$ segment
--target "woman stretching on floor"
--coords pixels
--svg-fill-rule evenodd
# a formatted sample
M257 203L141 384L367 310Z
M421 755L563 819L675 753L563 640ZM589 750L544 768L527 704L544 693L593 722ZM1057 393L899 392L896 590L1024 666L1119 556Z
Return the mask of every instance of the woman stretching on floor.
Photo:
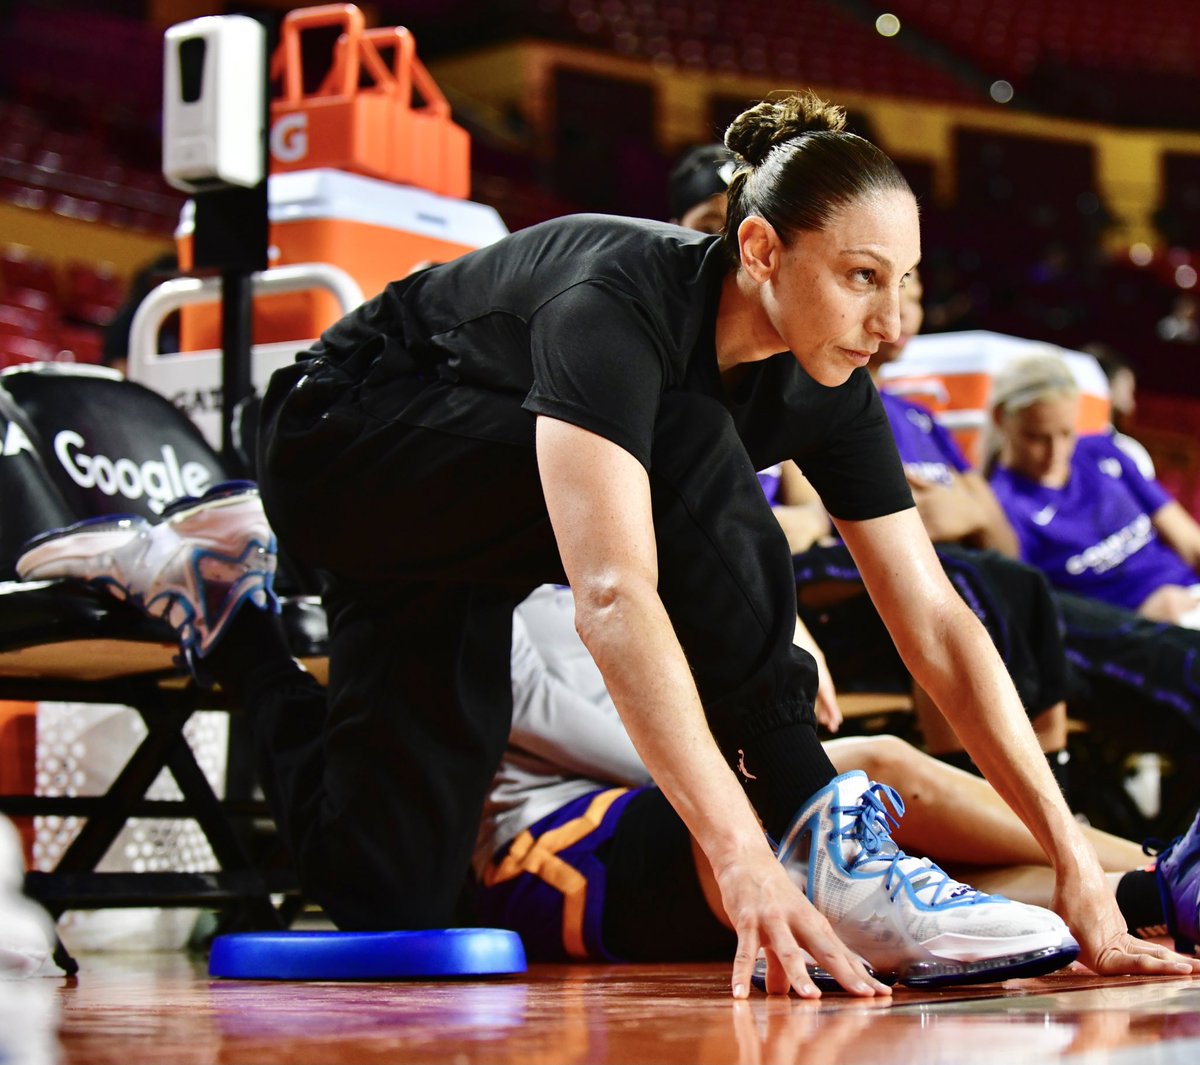
M293 365L277 372L264 399L259 475L270 525L292 555L324 572L331 627L329 690L315 710L279 704L314 694L272 654L267 629L225 640L243 617L195 603L187 652L217 674L220 656L256 653L239 691L261 748L263 784L308 892L344 930L444 927L468 869L481 806L510 735L512 611L537 585L568 579L575 593L576 624L648 769L707 856L738 938L730 981L735 997L745 996L761 949L769 991L815 996L805 951L851 993L887 994L863 964L901 979L925 964L1010 972L1034 952L1052 969L1078 953L1096 972L1191 973L1191 962L1129 936L1097 859L1059 793L1003 665L978 621L949 585L920 522L866 364L880 343L898 335L899 295L921 252L915 198L894 164L872 144L843 131L843 113L808 94L756 105L732 123L726 141L739 155L724 238L640 220L588 216L553 220L396 283L335 325ZM795 646L795 580L790 554L754 471L793 458L820 494L914 676L948 714L977 763L1036 838L1056 871L1055 913L978 893L896 849L881 793L863 774L837 774L816 737L814 660ZM165 581L191 604L186 571Z

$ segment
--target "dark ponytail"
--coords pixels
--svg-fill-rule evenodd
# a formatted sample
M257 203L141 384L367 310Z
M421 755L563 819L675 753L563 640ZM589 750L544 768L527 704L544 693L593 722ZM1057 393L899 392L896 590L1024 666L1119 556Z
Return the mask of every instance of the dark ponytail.
M739 157L740 164L730 183L724 239L726 251L735 263L739 261L738 228L745 218L755 214L771 224L785 244L796 231L824 229L837 209L864 196L895 190L912 191L893 161L870 141L846 131L844 109L824 101L809 90L774 100L763 101L739 115L726 130L724 144Z

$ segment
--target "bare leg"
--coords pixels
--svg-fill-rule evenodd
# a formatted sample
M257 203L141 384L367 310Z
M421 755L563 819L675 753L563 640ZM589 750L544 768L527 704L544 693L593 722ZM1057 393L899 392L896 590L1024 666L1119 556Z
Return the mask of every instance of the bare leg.
M1055 880L1052 869L1045 865L1014 865L995 868L977 868L962 866L946 870L952 875L987 893L1003 895L1017 901L1052 909ZM1115 892L1118 884L1127 871L1109 871L1106 875L1110 889Z
M999 894L1019 902L1052 908L1055 879L1053 871L1048 865L1016 865L996 867L957 865L947 862L947 870L951 876L989 894ZM712 913L727 927L733 929L722 907L718 889L710 867L703 853L693 840L692 849L697 873L704 897ZM1118 880L1124 875L1124 871L1107 873L1110 887L1115 893Z
M1000 894L1020 902L1051 908L1055 883L1054 872L1048 865L1014 865L995 868L985 868L959 867L948 871L954 876L989 894Z
M1055 883L1054 871L1047 865L1015 865L995 867L981 867L947 862L945 864L950 875L986 893L1003 895L1016 901L1051 908ZM706 902L717 919L732 930L732 926L723 909L718 888L710 866L699 846L692 839L692 853L699 882ZM1113 888L1117 874L1108 874L1114 879Z
M895 736L841 738L826 742L826 750L839 773L862 768L871 779L895 784L907 808L894 837L899 845L912 853L929 856L943 863L981 866L1046 865L1045 855L1024 824L985 780L936 760ZM1096 849L1103 867L1109 871L1126 871L1144 866L1147 861L1138 844L1085 826L1085 834Z

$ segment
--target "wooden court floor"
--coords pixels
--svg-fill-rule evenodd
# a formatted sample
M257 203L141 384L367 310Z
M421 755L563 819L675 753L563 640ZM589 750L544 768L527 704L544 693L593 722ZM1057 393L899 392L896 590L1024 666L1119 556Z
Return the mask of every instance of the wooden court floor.
M259 983L208 979L204 959L180 953L82 955L77 978L0 984L0 1061L6 1065L214 1065L228 1063L451 1063L457 1065L480 1063L665 1063L913 1065L1035 1065L1042 1062L1190 1064L1200 1063L1200 980L1099 979L1079 969L1036 980L923 994L898 989L891 1001L869 1002L830 995L818 1003L761 996L737 1003L727 996L727 965L535 966L524 976L470 982L354 983Z

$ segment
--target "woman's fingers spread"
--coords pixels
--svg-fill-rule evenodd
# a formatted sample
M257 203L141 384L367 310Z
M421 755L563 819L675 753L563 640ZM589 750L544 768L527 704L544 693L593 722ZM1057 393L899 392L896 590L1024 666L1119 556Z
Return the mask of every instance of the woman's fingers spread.
M845 946L831 929L828 936L810 933L806 940L808 948L815 958L843 988L848 993L860 996L891 995L891 988L874 978L870 973L864 961Z
M1123 935L1118 942L1101 953L1095 966L1097 972L1107 975L1131 974L1146 975L1200 975L1200 958L1190 958L1176 953L1161 945L1140 940L1128 935Z
M720 879L723 901L739 938L730 985L735 999L748 996L760 950L766 957L764 985L769 994L786 994L790 987L803 998L820 998L820 991L808 968L814 960L847 992L857 996L891 995L891 989L872 976L865 962L843 943L829 923L788 878L773 854L766 850L743 863L725 868Z

